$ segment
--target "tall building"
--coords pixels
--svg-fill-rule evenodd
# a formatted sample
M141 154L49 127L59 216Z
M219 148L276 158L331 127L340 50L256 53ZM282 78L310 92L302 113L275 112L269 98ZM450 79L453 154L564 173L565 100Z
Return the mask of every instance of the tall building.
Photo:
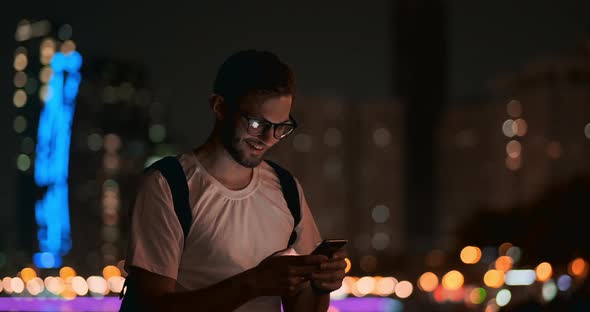
M13 63L14 71L14 88L13 102L15 109L13 127L19 137L20 147L16 157L16 165L18 170L17 213L16 223L20 225L17 246L23 252L16 252L15 264L31 263L22 257L32 257L36 266L44 268L61 266L61 258L69 252L71 245L68 199L69 146L71 135L71 125L79 85L81 78L79 70L82 62L82 57L76 50L75 42L71 40L72 26L65 24L56 27L46 20L31 21L23 20L17 24L15 34L16 46Z
M68 265L87 274L97 274L105 265L120 264L126 245L126 216L134 198L139 175L145 167L158 158L175 152L166 135L164 107L155 100L154 92L142 65L112 60L82 60L71 37L73 30L70 24L54 25L47 20L35 21L22 20L17 26L15 37L17 44L14 56L14 116L13 129L19 137L20 147L14 158L18 172L16 223L19 232L18 239L7 253L14 259L9 259L6 270L15 271L25 266L35 266L39 268L53 268Z
M72 224L73 246L71 262L93 274L101 270L105 266L118 264L121 268L127 245L127 236L128 212L133 203L141 174L144 168L159 157L175 153L174 147L165 143L170 142L166 134L164 107L155 100L155 95L147 74L142 65L108 59L104 60L88 60L84 70L85 78L81 86L77 109L74 122L71 155L72 163Z
M439 137L441 160L438 172L438 183L440 206L439 216L442 245L450 248L454 247L453 233L457 226L468 221L477 211L488 210L499 212L506 211L516 206L524 206L537 198L546 189L557 184L564 183L571 178L590 174L590 73L590 54L583 48L575 52L526 64L516 72L494 79L495 100L468 107L458 107L451 109L444 115ZM469 241L469 236L462 240Z

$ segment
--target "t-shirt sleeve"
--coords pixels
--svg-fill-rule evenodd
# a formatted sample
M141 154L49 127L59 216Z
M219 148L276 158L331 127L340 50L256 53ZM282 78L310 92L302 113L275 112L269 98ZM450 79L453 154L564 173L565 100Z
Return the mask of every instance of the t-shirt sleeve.
M322 239L319 231L307 202L301 185L297 178L296 180L295 178L299 193L301 216L301 221L295 228L298 237L292 247L298 254L310 254L321 241Z
M167 182L160 172L154 170L144 174L131 214L128 251L126 259L126 267L135 266L160 275L172 278L176 280L184 244L184 235L179 221L174 210L172 195Z

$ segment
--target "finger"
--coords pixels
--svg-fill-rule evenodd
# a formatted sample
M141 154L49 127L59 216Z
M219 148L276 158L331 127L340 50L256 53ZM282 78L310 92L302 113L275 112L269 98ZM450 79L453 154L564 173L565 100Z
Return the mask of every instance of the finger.
M340 249L333 253L332 258L331 256L330 260L338 259L342 259L342 260L346 258L347 257L347 253L345 249L343 248Z
M342 271L333 271L331 272L324 272L312 273L311 278L313 281L320 282L334 282L341 281L345 278L345 273Z
M316 264L320 264L324 262L328 261L328 257L324 255L306 255L304 256L298 256L296 261L298 261L297 265L298 264L311 265Z
M323 263L319 266L322 271L327 270L345 270L345 269L347 266L346 262L341 260L333 261L335 260L330 260L330 261Z
M298 276L309 277L312 273L321 271L319 263L314 265L293 265L288 267L287 271L287 275L290 276Z

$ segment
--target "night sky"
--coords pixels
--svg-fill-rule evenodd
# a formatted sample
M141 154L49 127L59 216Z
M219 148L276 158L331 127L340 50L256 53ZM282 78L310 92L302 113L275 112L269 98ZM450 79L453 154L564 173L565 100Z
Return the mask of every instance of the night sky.
M385 97L392 95L393 21L392 6L389 1L293 1L288 4L264 1L234 3L229 1L195 1L188 3L157 2L157 6L137 1L136 5L121 1L84 2L60 1L59 9L48 1L6 2L0 12L0 59L1 73L0 96L4 99L0 109L0 141L4 143L0 155L1 172L0 181L0 219L11 214L15 198L12 180L15 174L16 136L12 128L14 109L12 103L12 54L16 45L14 34L16 23L23 18L38 19L46 18L57 23L70 23L73 27L73 38L86 60L105 58L144 64L159 101L167 107L171 136L187 147L201 143L212 125L206 100L217 68L227 55L244 48L268 49L277 53L296 70L301 96L337 96L358 98ZM477 104L473 101L486 96L486 82L498 73L509 72L538 56L558 54L572 49L590 30L590 1L482 1L448 0L449 105Z

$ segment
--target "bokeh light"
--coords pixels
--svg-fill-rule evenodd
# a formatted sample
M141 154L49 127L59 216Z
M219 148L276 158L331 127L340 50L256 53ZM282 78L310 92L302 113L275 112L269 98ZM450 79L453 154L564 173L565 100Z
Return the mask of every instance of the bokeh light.
M115 293L119 293L122 291L124 284L125 280L126 279L120 276L111 276L107 281L108 288L111 292Z
M504 286L504 272L497 270L490 270L485 273L483 280L485 285L492 288L498 288L502 287L503 284Z
M519 136L525 136L528 130L528 126L525 120L523 119L516 119L512 125L514 133Z
M11 294L13 292L12 288L11 284L12 286L11 280L13 279L10 277L4 277L2 280L2 285L4 290L7 294Z
M522 255L522 249L516 246L512 246L506 251L506 255L513 259L513 263L514 263L518 262L520 259Z
M40 71L39 75L39 79L42 83L47 84L49 81L53 73L52 67L46 66Z
M26 282L26 288L29 293L33 296L36 296L43 292L44 288L44 283L42 279L38 277L35 277Z
M428 292L432 292L437 289L437 288L439 284L439 280L437 276L432 272L425 272L419 277L418 282L418 287L423 291Z
M544 283L542 287L542 297L545 302L549 302L553 300L556 296L558 292L558 290L557 286L553 280L551 279L550 279Z
M104 136L104 142L103 140L104 145L104 149L105 149L107 153L116 153L120 149L122 145L122 141L119 135L111 133Z
M585 278L588 274L589 266L587 261L586 261L582 258L577 258L575 259L569 263L568 268L568 272L572 275L579 278Z
M395 293L397 297L402 298L402 299L407 298L412 294L413 290L413 286L411 282L407 281L400 281L395 287Z
M104 267L102 274L103 272L103 276L107 281L112 277L117 276L121 277L121 273L118 267L111 265Z
M390 241L390 237L388 233L382 232L378 232L373 235L372 242L372 247L376 250L382 250L386 249L389 245Z
M54 277L50 276L44 279L44 281L46 289L50 292L55 295L59 295L65 290L66 286L64 280L60 277Z
M351 269L352 264L349 258L345 258L346 265L345 272L346 273L348 273Z
M94 296L99 295L97 296L102 296L107 295L109 291L107 282L103 277L99 276L91 276L86 280L90 292Z
M536 279L536 272L533 270L509 270L505 275L505 281L506 285L515 286L519 286L530 285L534 283Z
M72 278L71 283L72 288L77 295L80 296L85 296L88 292L88 285L86 281L83 277L79 276L76 276Z
M25 284L22 279L18 277L15 277L10 280L10 285L12 289L12 291L16 294L21 294L24 290L25 288Z
M516 171L520 169L522 166L522 158L520 157L515 158L508 156L506 156L505 160L505 164L508 169L512 171Z
M376 280L376 284L375 291L377 295L382 296L388 296L394 293L395 289L395 288L398 283L397 279L396 279L392 277L383 277Z
M558 289L562 291L566 291L570 289L572 283L572 279L569 275L565 274L558 277L557 283Z
M509 119L503 122L502 128L503 134L508 137L513 137L515 134L513 127L514 121L511 119Z
M27 95L25 91L21 89L17 90L16 90L13 97L13 103L15 107L20 108L25 106L27 102Z
M23 88L26 84L27 80L27 76L25 72L19 71L15 73L13 80L14 86L17 88Z
M149 129L149 137L151 141L155 143L159 143L163 141L165 139L166 135L166 129L163 125L159 124L154 124L156 125L152 125Z
M473 246L466 246L461 250L460 257L462 262L468 264L474 264L479 262L482 254L480 248Z
M547 262L543 262L538 265L535 269L536 275L536 279L541 282L543 282L547 281L552 277L553 271L551 264Z
M511 100L507 105L507 111L508 115L514 118L517 118L521 116L522 112L522 106L519 100Z
M378 128L374 131L373 136L373 140L375 145L382 148L386 147L390 144L391 138L391 134L389 130L385 128Z
M77 273L76 272L72 267L66 266L64 267L62 267L59 271L60 278L64 279L62 280L66 280L69 278L75 277Z
M373 220L377 223L384 223L388 220L390 216L390 212L388 207L384 205L378 205L373 208L372 212L372 216Z
M41 64L45 65L49 65L51 60L53 57L56 51L56 44L54 40L50 38L48 38L43 40L40 46L40 58Z
M365 296L371 293L375 290L376 285L375 280L375 278L368 276L367 276L360 278L356 283L356 288L361 295L361 296Z
M486 298L487 294L486 290L484 288L478 287L473 289L472 289L469 294L469 299L471 303L476 304L480 304L484 302Z
M16 133L23 133L27 128L27 120L22 116L16 116L13 123L13 127Z
M520 157L522 151L522 147L521 143L515 140L511 140L511 141L507 143L506 148L506 152L508 156L512 158L516 158Z
M495 265L496 270L499 270L505 272L509 271L512 267L513 265L513 261L511 257L507 256L501 256L496 260Z
M508 250L513 247L513 244L509 242L503 242L498 248L498 255L501 256L507 255Z
M17 156L17 167L19 170L24 172L28 170L31 166L31 159L28 155L24 154L21 154Z
M442 277L442 283L443 287L447 290L456 290L463 286L464 282L464 276L459 271L455 270L451 270Z
M27 55L23 53L20 53L15 56L13 67L14 66L15 71L22 71L26 68L28 64L28 60Z
M496 304L501 307L505 306L510 302L512 295L509 289L503 289L499 291L496 296Z
M20 276L25 283L26 283L33 279L37 277L37 274L35 270L31 268L25 268L21 270L20 275Z

